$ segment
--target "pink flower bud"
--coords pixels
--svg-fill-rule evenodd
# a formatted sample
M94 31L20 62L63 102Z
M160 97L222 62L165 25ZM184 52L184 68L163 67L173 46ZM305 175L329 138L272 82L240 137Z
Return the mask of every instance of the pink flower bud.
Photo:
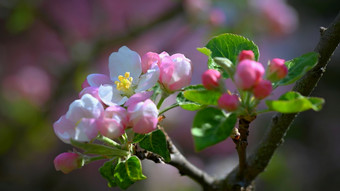
M232 111L233 111L237 110L239 103L239 99L237 95L230 95L229 93L225 93L219 98L218 102L218 106L221 108L231 112Z
M202 83L203 85L206 89L211 90L218 89L219 87L219 82L221 78L221 75L219 71L212 69L208 69L210 70L206 70L202 75Z
M97 128L101 135L114 139L119 137L124 133L124 129L127 127L128 121L126 109L117 105L116 105L108 107L104 112L104 115L99 119L97 121Z
M142 69L142 73L145 73L151 68L153 64L158 64L159 66L160 62L160 58L158 54L153 52L149 52L145 54L141 59Z
M251 60L255 60L255 56L253 52L254 51L248 50L242 50L239 55L239 62L241 62L243 60L247 59Z
M154 131L157 127L158 119L158 110L155 104L149 99L147 99L147 100L133 104L129 105L127 110L128 112L128 116L130 123L133 127L133 130L135 133L144 134Z
M191 79L192 75L192 70L191 61L188 59L182 54L175 54L171 56L166 56L166 53L163 52L162 55L160 55L162 59L159 68L160 66L160 72L159 81L163 86L166 89L170 92L173 92L178 90L190 84Z
M79 154L75 153L67 152L66 152L59 154L54 160L54 164L55 168L57 171L61 171L66 174L70 172L83 166L83 159Z
M262 80L257 84L256 84L253 90L253 93L256 99L262 99L266 97L271 94L272 89L272 85L270 81L268 80Z
M262 76L264 73L264 69L261 63L251 60L245 59L240 62L237 67L236 72L234 77L237 87L243 90L249 90L253 88L262 78Z
M274 82L278 81L282 79L287 75L288 71L287 66L283 63L285 63L285 60L277 58L276 58L272 60L271 61L269 64L267 69L266 74L267 79L273 82Z

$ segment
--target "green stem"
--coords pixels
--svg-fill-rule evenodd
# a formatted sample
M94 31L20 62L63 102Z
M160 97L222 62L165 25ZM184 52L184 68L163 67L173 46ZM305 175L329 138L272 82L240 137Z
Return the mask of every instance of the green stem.
M161 97L157 105L157 109L159 109L164 101L168 96L168 92L167 94L164 90L162 90Z
M100 135L97 137L97 140L101 141L108 145L109 146L115 147L120 149L121 147L122 146L118 143L107 137Z
M103 156L95 156L93 157L86 157L85 160L85 164L88 164L94 161L105 159L107 158Z
M166 108L159 113L159 116L171 109L172 109L179 106L178 102L177 104L176 102L175 104L173 104L170 106Z

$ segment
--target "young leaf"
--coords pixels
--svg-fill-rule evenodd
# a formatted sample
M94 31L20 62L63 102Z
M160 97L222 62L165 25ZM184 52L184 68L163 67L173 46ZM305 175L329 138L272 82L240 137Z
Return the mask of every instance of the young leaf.
M146 179L146 177L142 172L142 167L141 162L138 157L135 156L131 156L128 160L125 161L125 165L126 171L130 179L130 180L135 181Z
M324 99L320 98L312 97L305 97L300 94L296 92L291 91L284 94L277 100L267 100L266 103L267 105L270 110L277 111L283 113L296 113L311 109L317 111L321 110L322 106L324 102Z
M164 134L161 130L157 130L145 136L145 138L139 143L140 147L147 150L157 154L163 158L165 162L170 162L171 158L170 157L170 152L169 152L167 143L166 138Z
M224 140L230 136L232 130L236 123L237 119L237 115L233 113L230 113L226 115L219 109L211 107L208 107L197 112L193 122L193 126L191 131L194 139L194 143L196 151L200 151L208 147L218 143Z
M217 57L216 57L213 59L216 64L223 68L224 71L232 78L235 72L236 68L234 64L227 58Z
M213 58L217 57L221 57L228 58L235 66L239 53L243 50L251 50L254 52L255 58L257 61L259 57L259 54L258 47L250 40L242 36L237 35L228 33L226 33L212 38L204 48L200 48L197 50L208 56L209 60L208 61L208 66L210 69L214 69L218 70L222 73L223 77L228 78L228 74L224 71L222 67L216 64L213 60Z
M146 135L145 134L141 134L135 133L132 141L134 143L138 143L144 139Z
M288 85L293 83L300 78L308 71L314 67L317 63L319 54L315 52L311 52L301 56L285 62L285 66L286 65L288 69L288 73L286 77L279 81L275 83L274 82L274 87L276 87L280 85Z
M204 108L205 106L193 101L191 101L185 98L182 91L177 96L176 101L182 109L193 111L198 110ZM205 89L203 85L191 85L193 86L188 86L184 88L184 92L186 90L201 90Z
M211 91L204 89L192 89L190 90L185 90L183 93L184 97L189 100L195 102L196 102L202 105L218 105L218 100L220 97L222 93L217 91Z
M99 171L103 178L104 177L108 182L108 186L111 187L117 186L116 182L114 180L114 171L117 164L116 161L110 161L112 160L105 162L102 167L99 168Z
M104 155L121 156L126 156L128 155L128 151L110 147L103 145L88 143L79 142L74 140L71 140L71 144L76 147L81 149L85 151L85 153L90 154Z

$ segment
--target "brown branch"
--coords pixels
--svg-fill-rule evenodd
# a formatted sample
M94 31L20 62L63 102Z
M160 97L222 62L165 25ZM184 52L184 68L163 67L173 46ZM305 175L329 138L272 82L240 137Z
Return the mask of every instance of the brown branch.
M168 164L173 166L179 170L179 172L182 176L185 175L189 177L195 181L202 186L202 187L205 191L216 190L217 190L221 182L216 178L211 176L205 172L195 166L185 158L182 154L176 147L173 143L171 139L167 134L164 129L160 126L159 127L163 132L165 135L167 139L168 145L171 155L171 160Z
M252 121L257 117L255 116L240 116L239 120L239 124L238 131L240 135L239 137L235 138L233 138L233 140L236 145L236 149L238 154L239 160L239 171L237 176L238 176L240 180L244 179L244 172L247 167L247 163L246 158L247 160L246 150L248 143L247 139L249 134L249 126Z
M245 171L245 180L240 180L237 176L238 168L235 168L224 180L223 190L239 190L243 189L239 185L246 187L251 184L253 180L257 177L259 173L263 172L267 166L271 158L275 151L282 142L285 135L293 121L296 118L297 114L283 114L277 113L272 119L267 132L259 146L248 158L248 166ZM325 71L325 69L333 53L340 41L340 12L338 15L328 28L322 30L321 38L315 49L315 51L319 53L319 59L317 65L299 80L297 82L292 90L297 91L306 96L310 94L316 86Z

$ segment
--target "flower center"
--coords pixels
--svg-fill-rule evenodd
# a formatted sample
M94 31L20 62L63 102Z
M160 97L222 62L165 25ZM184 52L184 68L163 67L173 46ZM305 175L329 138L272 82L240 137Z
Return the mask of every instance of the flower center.
M133 79L134 78L130 77L130 72L127 72L123 75L125 76L119 75L118 77L118 81L115 81L116 86L117 90L121 91L128 95L133 94L132 87L131 89Z

